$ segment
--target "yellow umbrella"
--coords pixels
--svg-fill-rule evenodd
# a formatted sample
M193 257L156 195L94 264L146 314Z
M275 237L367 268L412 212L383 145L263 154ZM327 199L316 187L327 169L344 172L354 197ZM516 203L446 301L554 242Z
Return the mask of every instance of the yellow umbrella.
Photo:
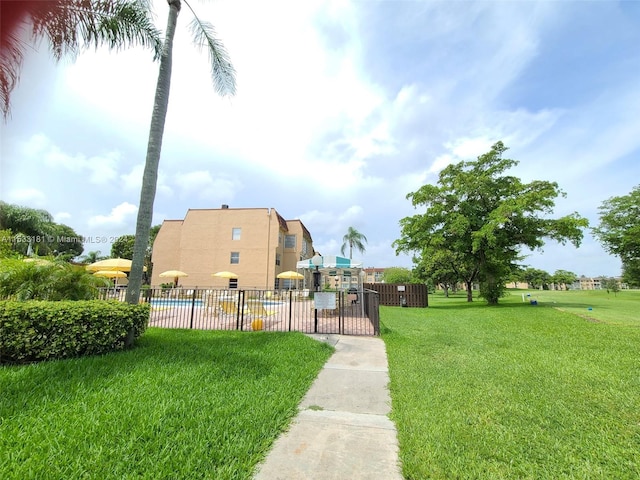
M114 278L115 280L115 286L117 286L117 279L120 278L124 278L128 276L125 272L118 270L100 270L93 273L94 276L109 278Z
M304 276L294 271L286 271L277 275L278 280L279 279L294 280L299 280L304 279ZM290 282L289 287L290 289L292 285L296 285Z
M238 275L232 272L228 271L221 271L213 274L211 275L217 277L230 279L233 278L238 278Z
M281 279L298 280L304 279L303 275L297 272L293 271L286 271L277 275L277 278Z
M96 262L86 266L86 269L92 271L113 271L115 270L123 272L129 272L131 269L132 260L121 258L111 258ZM146 272L146 266L142 269Z
M168 270L170 271L166 271L159 274L159 277L170 278L174 278L174 285L177 286L179 277L187 277L188 275L187 273L177 270Z
M122 278L127 277L126 273L122 271L114 270L100 270L93 273L94 276L110 278Z

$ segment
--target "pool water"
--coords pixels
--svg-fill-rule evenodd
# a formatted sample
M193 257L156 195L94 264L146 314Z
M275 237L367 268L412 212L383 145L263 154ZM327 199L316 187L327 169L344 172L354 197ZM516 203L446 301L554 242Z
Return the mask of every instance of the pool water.
M191 299L151 299L150 304L153 306L191 306L193 302L196 307L203 307L203 300L195 300L195 302Z

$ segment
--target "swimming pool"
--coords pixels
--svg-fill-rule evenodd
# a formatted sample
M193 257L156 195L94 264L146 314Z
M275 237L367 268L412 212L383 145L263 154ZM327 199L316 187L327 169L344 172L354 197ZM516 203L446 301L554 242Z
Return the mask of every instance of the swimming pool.
M192 302L196 307L203 307L203 301L195 299L195 303L192 299L151 299L150 304L153 306L191 306Z

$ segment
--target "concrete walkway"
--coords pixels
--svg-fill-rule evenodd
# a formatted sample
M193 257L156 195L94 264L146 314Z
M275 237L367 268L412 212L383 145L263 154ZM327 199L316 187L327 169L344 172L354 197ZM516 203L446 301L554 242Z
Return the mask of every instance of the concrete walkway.
M288 431L278 438L263 464L259 465L255 480L268 480L383 479L387 480L402 479L398 456L398 445L395 424L386 416L390 411L389 382L386 352L384 343L380 338L333 335L309 335L314 338L334 345L336 350L321 371L299 406L299 412Z

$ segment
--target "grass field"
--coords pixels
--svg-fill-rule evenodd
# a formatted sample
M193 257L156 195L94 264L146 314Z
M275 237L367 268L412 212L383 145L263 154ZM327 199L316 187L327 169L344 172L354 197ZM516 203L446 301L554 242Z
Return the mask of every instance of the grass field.
M640 479L640 293L626 291L608 295L604 292L534 292L523 302L520 292L514 292L497 307L487 307L481 300L468 305L462 296L447 298L432 294L429 309L382 307L383 336L389 359L393 419L397 424L404 476L412 479ZM536 298L538 305L530 305L529 298Z
M522 293L525 293L525 300L532 298L537 299L539 304L556 308L560 310L575 314L589 320L605 322L609 324L622 325L640 326L640 290L624 290L617 293L608 293L604 290L581 291L583 290L557 291L528 290L523 292L512 291L510 301L514 297L522 299Z
M494 308L479 301L468 304L463 296L431 295L428 309L381 307L382 333L389 359L392 417L397 425L404 476L409 479L640 479L640 292L524 292L516 291ZM0 479L189 479L194 478L247 479L296 412L298 403L333 350L299 333L225 332L149 329L134 350L96 357L0 368Z
M273 442L297 412L297 405L332 352L329 346L300 334L195 331L149 329L140 340L140 346L133 350L96 357L0 368L0 476L3 480L50 479L248 479Z

